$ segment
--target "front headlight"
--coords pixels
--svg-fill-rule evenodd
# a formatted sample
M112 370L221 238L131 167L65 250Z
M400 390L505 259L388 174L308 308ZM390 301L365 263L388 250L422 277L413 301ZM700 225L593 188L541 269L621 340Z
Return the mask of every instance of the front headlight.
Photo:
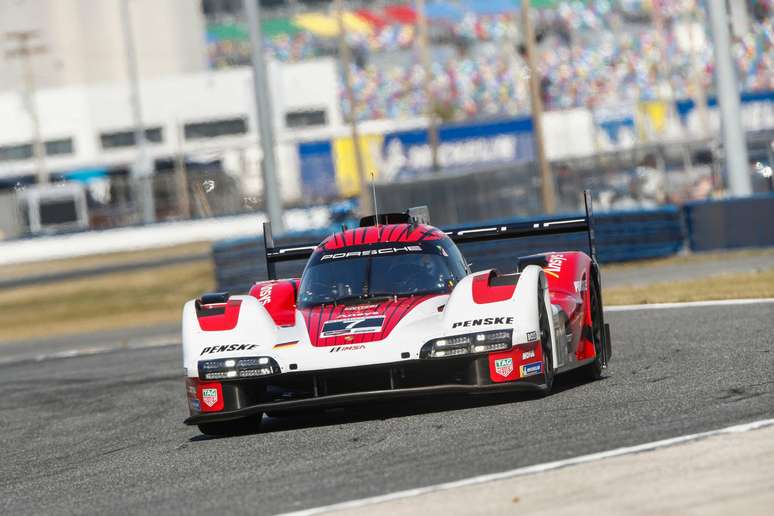
M202 361L198 363L198 368L199 378L203 380L214 380L261 377L279 373L280 371L278 364L271 357L246 357L244 358L220 359Z
M507 350L512 347L512 330L495 330L435 339L430 341L423 346L420 352L420 358L442 358L473 354Z

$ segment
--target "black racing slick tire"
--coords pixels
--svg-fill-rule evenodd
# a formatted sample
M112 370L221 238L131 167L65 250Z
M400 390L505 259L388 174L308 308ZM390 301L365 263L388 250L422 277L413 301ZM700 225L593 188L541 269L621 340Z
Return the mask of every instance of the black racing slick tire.
M550 321L543 294L543 287L538 289L539 324L541 348L543 359L543 366L544 384L543 395L549 395L552 389L555 375L553 365L553 353L551 345Z
M592 323L591 334L595 349L595 357L593 362L587 365L582 368L585 375L589 380L595 380L600 379L603 375L605 363L605 355L606 331L603 319L603 310L599 283L596 274L592 274L591 280L589 283L589 302L591 310L591 315Z
M202 434L213 437L221 437L250 434L258 432L261 424L262 414L258 414L253 416L232 420L220 422L206 423L202 423L197 425Z

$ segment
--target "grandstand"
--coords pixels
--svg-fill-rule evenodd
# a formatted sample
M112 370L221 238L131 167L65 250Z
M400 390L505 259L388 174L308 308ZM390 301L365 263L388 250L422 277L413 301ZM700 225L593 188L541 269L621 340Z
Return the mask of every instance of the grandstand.
M541 0L532 3L537 9L536 29L544 102L548 109L608 107L645 100L667 100L695 96L698 89L712 90L713 61L704 12L698 0L630 0L562 1ZM427 3L433 58L433 86L439 115L448 120L523 114L529 110L516 0L465 0ZM423 74L414 45L416 14L410 5L381 2L349 2L345 21L348 41L355 50L356 61L352 68L359 120L418 116L425 110L419 87ZM336 54L338 31L329 2L290 2L268 1L264 3L264 32L267 51L275 60L296 61ZM734 53L743 92L774 90L774 20L771 0L747 0L747 10L740 10L735 28ZM207 18L210 66L217 68L246 64L249 60L249 46L240 3L211 1L203 2ZM343 113L348 117L349 107L341 94Z

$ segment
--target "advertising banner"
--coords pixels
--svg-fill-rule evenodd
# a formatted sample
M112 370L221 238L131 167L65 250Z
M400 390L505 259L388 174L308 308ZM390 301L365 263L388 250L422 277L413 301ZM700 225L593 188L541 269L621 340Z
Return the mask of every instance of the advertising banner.
M333 158L331 141L302 142L298 144L299 163L303 197L307 200L325 200L338 197L338 193Z
M774 129L774 91L767 91L763 92L749 92L741 94L742 125L747 132L751 132ZM697 133L704 129L699 111L692 99L677 100L675 105L681 124L692 133ZM719 112L717 98L713 96L707 98L708 115L710 127L714 131L719 131L720 125Z
M490 122L479 122L444 125L439 128L439 137L438 160L444 171L452 171L473 166L532 161L534 157L532 130L532 122L530 116ZM419 177L430 172L432 165L432 157L426 128L395 132L385 134L382 150L382 179L392 180Z
M335 138L333 145L333 155L335 166L337 187L342 196L349 197L359 195L360 187L354 150L351 137ZM359 135L359 146L361 154L363 160L365 179L370 180L372 173L374 178L379 178L379 154L384 136L376 134L377 135Z

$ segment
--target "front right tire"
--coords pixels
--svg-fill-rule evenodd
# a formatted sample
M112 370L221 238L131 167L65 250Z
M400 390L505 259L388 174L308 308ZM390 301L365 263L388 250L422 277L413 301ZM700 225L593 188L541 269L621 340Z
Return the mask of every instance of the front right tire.
M551 320L549 319L548 312L546 307L543 288L539 286L538 291L539 321L541 348L543 360L544 389L542 394L548 395L552 390L555 374L553 366L553 353L551 343L551 335L550 328Z
M605 326L603 320L603 310L601 298L599 282L595 273L592 273L591 281L589 283L589 304L591 312L592 327L591 330L592 338L595 350L595 357L593 362L587 365L582 368L586 376L590 380L595 380L599 379L603 376L606 352L605 347L607 338Z

